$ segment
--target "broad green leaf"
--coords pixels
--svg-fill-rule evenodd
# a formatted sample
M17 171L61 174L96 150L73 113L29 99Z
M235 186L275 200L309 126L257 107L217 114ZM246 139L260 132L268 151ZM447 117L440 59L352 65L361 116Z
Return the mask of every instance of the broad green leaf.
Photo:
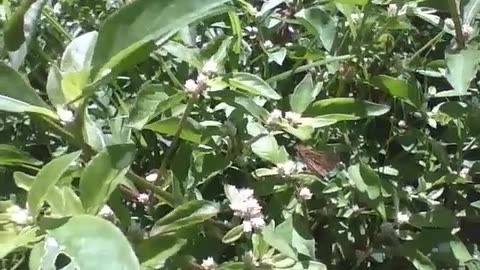
M177 207L171 212L156 222L152 230L152 235L162 234L162 235L184 228L197 224L201 223L217 215L220 209L218 204L207 201L198 200L188 202Z
M253 74L242 72L234 72L227 77L228 82L231 87L242 90L254 95L261 96L272 99L276 100L281 99L281 96L263 80L257 76Z
M189 64L198 69L202 69L202 62L200 53L198 49L194 49L186 47L182 44L178 42L173 41L169 41L161 47L163 48L161 49L165 50L172 55L181 60Z
M361 5L365 5L370 1L368 0L334 0L334 2L338 3L347 4Z
M293 112L303 113L314 100L321 90L322 84L313 85L312 77L309 72L300 83L296 87L294 91L290 96L290 107Z
M350 120L363 118L383 115L389 111L390 107L386 105L373 103L368 101L358 100L351 98L330 98L314 102L305 114L309 116L317 116L336 115L342 120L342 115L345 116L343 120Z
M129 242L120 229L104 219L88 215L81 215L70 218L58 228L50 229L47 228L46 243L44 241L34 248L34 256L30 256L30 269L56 269L54 265L54 259L49 264L45 265L43 258L51 256L55 258L60 252L71 258L69 269L96 270L100 269L109 270L140 270L140 264Z
M4 34L3 32L5 47L10 51L15 51L20 48L21 45L25 42L24 29L24 17L26 13L30 7L36 0L26 0L21 2L21 4L18 8L7 21L4 27Z
M31 187L29 191L27 196L28 206L29 210L35 218L38 213L46 196L60 179L67 170L72 163L80 157L81 151L71 153L67 154L54 159L44 166L39 172L36 176L34 182Z
M466 24L471 25L472 23L475 19L477 15L480 10L480 1L478 0L464 0L460 2L462 2L463 10L463 23Z
M312 8L304 9L299 12L295 16L304 26L320 38L324 47L329 51L332 51L333 47L337 34L337 22L336 18L332 16L322 9L318 7L314 7Z
M286 219L283 223L279 224L275 230L277 237L281 238L290 244L298 253L302 254L311 258L315 258L315 241L312 235L312 233L308 225L308 220L298 214L294 214Z
M57 118L56 114L50 110L48 106L22 76L3 62L0 62L0 110L17 113L25 113L27 112L43 114L53 118Z
M31 228L27 227L17 232L11 231L0 231L0 259L3 259L5 256L14 251L18 248L27 246L27 245L37 241L37 232L38 234L37 228Z
M447 229L449 228L453 229L457 224L457 220L454 214L451 210L441 207L430 211L416 213L412 215L408 223L418 228L422 228L426 227L431 228L443 228Z
M227 244L232 243L236 241L242 237L244 233L243 226L244 225L238 225L227 232L222 239L222 242Z
M155 40L165 41L169 37L177 31L191 23L209 14L210 11L228 1L226 0L141 0L131 2L123 7L107 19L100 29L99 34L95 48L92 63L102 74L103 70L114 68L116 64L110 61L120 62L119 58L123 58L148 42Z
M155 114L158 106L161 102L168 99L168 95L163 92L163 86L158 84L147 84L143 85L139 92L134 105L130 112L127 124L129 126L136 129L142 129L145 124L149 121L151 116Z
M148 129L159 133L167 135L172 136L177 132L180 122L180 118L176 117L172 117L149 124L144 127L144 129ZM202 135L202 129L200 125L195 121L193 119L189 118L183 127L179 137L184 140L196 143L200 143Z
M91 66L91 62L95 45L98 35L97 31L92 31L81 35L73 39L67 46L62 56L60 67L61 71L66 72L77 72L89 69Z
M45 196L45 201L49 204L52 216L56 216L60 217L71 216L84 213L83 207L79 198L75 193L70 186L53 186L48 192ZM27 191L30 190L35 180L35 177L21 172L16 171L14 175L15 184L19 187Z
M142 266L154 268L163 262L170 257L176 254L187 242L187 240L170 235L157 235L143 240L136 246L135 251L137 255Z
M403 100L418 109L420 109L423 103L422 97L423 93L414 85L405 80L399 79L384 75L379 75L372 79L373 84L393 96Z
M262 233L263 239L271 246L280 252L284 255L296 260L297 258L297 254L296 250L292 248L289 242L285 237L281 237L277 231L275 227L274 222L273 222L263 228Z
M93 119L88 110L88 108L85 108L84 118L83 119L84 121L83 130L82 130L85 142L89 145L95 150L98 151L102 151L105 147L107 144L104 134L101 129Z
M447 71L445 76L450 84L457 92L462 93L466 93L468 90L471 82L477 73L478 69L478 65L480 60L480 50L473 47L467 47L467 48L454 52L450 51L446 51L445 55L445 59L447 66Z
M351 180L355 183L356 188L362 193L366 194L370 200L375 200L381 197L381 181L378 175L367 165L362 163L359 165L353 166L349 168L348 172Z
M283 163L288 160L288 155L283 147L280 147L277 142L277 141L273 135L267 135L260 138L254 142L251 146L252 151L258 156L263 159L271 162L275 164Z
M27 164L30 165L38 165L42 164L42 162L34 158L28 153L19 149L12 145L4 144L0 144L0 165L8 166L15 165Z
M62 85L63 75L61 71L57 65L54 64L50 67L47 79L46 87L46 91L49 99L51 103L55 106L63 106L67 103L67 99L62 89Z
M85 210L91 214L96 214L99 209L103 206L108 199L110 195L124 177L135 157L135 149L134 145L128 144L120 144L106 147L103 151L99 153L88 162L80 179L79 190L80 188L80 197Z

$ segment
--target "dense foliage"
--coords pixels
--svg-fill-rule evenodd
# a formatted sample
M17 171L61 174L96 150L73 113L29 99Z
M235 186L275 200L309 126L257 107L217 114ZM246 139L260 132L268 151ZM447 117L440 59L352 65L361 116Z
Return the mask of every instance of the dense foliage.
M114 269L294 269L480 269L477 228L480 224L480 150L480 106L477 76L480 53L477 23L480 0L146 0L4 0L0 10L3 30L0 70L0 188L0 269Z

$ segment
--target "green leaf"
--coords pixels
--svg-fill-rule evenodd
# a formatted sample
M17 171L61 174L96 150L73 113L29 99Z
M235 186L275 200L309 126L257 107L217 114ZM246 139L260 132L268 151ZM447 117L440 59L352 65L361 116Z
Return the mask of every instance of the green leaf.
M312 235L312 233L308 225L308 220L305 220L305 218L298 214L294 214L288 218L281 224L279 224L275 230L275 232L278 238L281 238L287 242L300 254L302 254L311 258L315 258L315 241Z
M186 47L182 44L174 41L168 41L167 43L162 46L162 49L166 51L180 60L185 62L189 64L198 69L202 69L202 62L200 52L198 49L194 49Z
M30 7L36 0L26 0L21 2L21 4L18 8L8 20L4 27L4 34L3 32L5 47L10 51L15 51L20 48L21 45L25 42L24 29L24 17Z
M67 170L72 163L80 157L81 151L78 151L64 155L63 155L51 161L42 168L36 176L34 182L29 191L27 196L28 206L29 210L35 218L38 213L46 196L60 179Z
M166 119L155 122L145 126L144 129L148 129L162 134L173 136L177 131L180 122L180 118L176 117L172 117ZM201 142L202 134L202 129L200 125L193 119L189 118L183 127L179 137L184 140L192 142L197 143L197 144Z
M418 228L425 228L423 227L432 228L442 228L449 229L449 228L453 229L457 224L457 219L452 211L443 207L439 207L431 211L421 212L413 214L409 220L409 224Z
M297 13L295 16L308 30L318 36L322 42L323 46L329 51L332 51L333 47L337 34L337 20L332 16L322 9L318 7L314 7L312 8L304 9Z
M262 232L263 239L271 246L286 256L293 259L297 259L297 252L293 249L289 243L288 239L279 234L275 228L274 222L273 222L266 226L265 226Z
M461 2L463 6L463 22L464 24L471 25L472 23L475 19L477 15L480 10L480 1L478 0L464 0L466 1L461 1Z
M220 209L218 204L207 201L198 200L188 202L177 207L171 212L156 222L152 230L152 235L162 234L162 235L203 222L218 214Z
M226 0L165 0L161 1L155 0L138 0L125 5L119 10L107 19L100 29L99 34L95 48L92 62L101 75L104 70L115 68L117 62L122 61L118 58L125 58L134 51L150 41L157 40L164 41L180 29L197 20L209 14L211 10L228 1Z
M143 85L139 92L134 105L130 112L129 117L127 122L127 126L137 129L141 130L143 127L150 119L155 113L159 104L163 101L168 100L168 95L163 92L164 89L162 85L156 84L147 84Z
M353 166L348 169L349 174L350 178L355 184L356 188L362 193L366 194L370 200L375 200L381 197L381 181L378 175L367 165L362 163L359 165Z
M384 75L380 75L373 78L372 81L373 84L394 97L401 99L418 109L420 109L423 103L422 92L414 85L405 80L399 79Z
M19 149L12 145L2 144L0 144L0 165L8 166L25 164L32 165L38 165L42 164L42 162L34 158L28 153Z
M138 257L142 266L154 268L163 262L170 257L176 254L187 243L187 239L182 239L172 235L157 235L143 240L136 246L135 250Z
M64 72L76 72L85 70L90 69L94 49L98 34L96 31L91 31L76 37L67 45L61 59L60 69Z
M99 153L88 162L80 179L79 190L80 188L80 197L85 210L91 214L96 214L108 199L110 195L124 177L135 157L135 146L130 144L120 144L106 147L103 151Z
M348 120L358 119L382 115L386 113L390 110L390 107L386 105L373 103L368 101L358 100L351 98L330 98L314 102L305 114L310 116L331 115L344 116L345 120L350 119Z
M243 226L244 225L238 225L227 232L222 239L222 242L227 244L232 243L236 241L242 237L244 233Z
M347 4L361 5L365 5L370 1L368 0L334 0L334 2L338 3Z
M251 146L252 151L258 156L263 159L272 162L273 164L277 164L282 163L288 160L288 154L284 148L279 146L276 139L273 135L267 135L260 138L254 142Z
M292 95L290 95L290 106L292 111L302 114L314 100L319 93L321 89L322 85L321 83L314 86L313 84L312 77L309 72L300 83L296 87Z
M29 112L42 114L53 118L57 118L57 115L49 109L48 105L41 99L35 91L24 79L20 74L3 62L0 62L0 110L17 113L24 113Z
M227 77L228 82L230 86L239 89L246 91L246 92L254 95L261 96L272 99L277 100L281 99L281 96L263 80L257 76L249 73L241 72L234 72Z
M136 256L128 241L122 232L111 223L105 220L94 216L86 215L80 215L68 219L66 222L59 227L47 231L47 237L48 245L44 242L37 246L36 253L32 252L36 256L30 256L30 269L57 269L54 265L55 259L48 264L42 259L52 256L54 259L60 252L71 258L69 269L96 270L100 269L109 270L140 270L140 265Z
M478 65L480 57L480 50L473 47L468 47L457 52L447 51L445 53L445 59L447 67L447 71L445 76L450 84L457 92L462 93L466 93L468 90L471 82L477 73L478 69Z
M18 248L27 246L27 245L36 241L37 239L37 228L29 228L27 227L18 232L12 231L0 231L0 259L2 259L10 253L14 251Z

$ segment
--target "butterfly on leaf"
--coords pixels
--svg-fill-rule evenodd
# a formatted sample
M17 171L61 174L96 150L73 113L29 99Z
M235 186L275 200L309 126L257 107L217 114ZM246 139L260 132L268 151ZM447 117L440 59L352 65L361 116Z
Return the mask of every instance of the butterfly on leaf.
M293 147L297 156L306 166L311 172L323 177L327 176L329 172L335 168L339 162L339 158L332 153L321 151L315 150L310 147L298 144Z

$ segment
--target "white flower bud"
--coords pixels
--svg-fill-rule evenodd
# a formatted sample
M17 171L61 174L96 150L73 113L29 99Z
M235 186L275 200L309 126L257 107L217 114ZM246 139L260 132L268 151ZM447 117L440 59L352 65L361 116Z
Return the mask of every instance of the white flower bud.
M150 174L146 175L145 179L150 182L154 182L156 181L158 177L158 173L156 172L151 172L153 173L148 173Z
M397 222L401 224L408 223L410 219L411 215L409 213L405 212L398 212L396 216Z
M62 106L57 106L56 110L57 112L57 114L60 120L65 123L70 123L74 121L75 119L74 112Z
M465 39L469 40L474 31L474 28L468 24L463 24L462 27L462 33Z
M217 73L219 69L218 65L215 61L211 60L209 60L203 65L202 72L207 75L212 75Z
M310 189L306 187L302 187L299 192L299 197L303 200L309 200L311 199L313 195L310 190Z
M398 123L398 127L403 129L407 127L407 125L405 121L404 120L400 120Z
M104 205L100 210L98 214L100 216L107 219L111 218L114 214L114 213L111 208L107 205Z
M265 49L269 49L273 47L273 43L269 40L266 40L263 44L263 45Z
M300 123L301 118L301 114L294 112L289 111L285 113L285 119L290 122L290 123L294 125Z
M395 4L390 4L387 9L387 13L389 17L395 17L397 15L398 11L398 6Z
M140 203L144 204L148 202L149 200L149 195L145 193L140 193L137 197L137 201Z
M213 258L212 257L208 257L208 258L203 260L201 265L203 269L208 270L212 270L216 268L216 264Z

